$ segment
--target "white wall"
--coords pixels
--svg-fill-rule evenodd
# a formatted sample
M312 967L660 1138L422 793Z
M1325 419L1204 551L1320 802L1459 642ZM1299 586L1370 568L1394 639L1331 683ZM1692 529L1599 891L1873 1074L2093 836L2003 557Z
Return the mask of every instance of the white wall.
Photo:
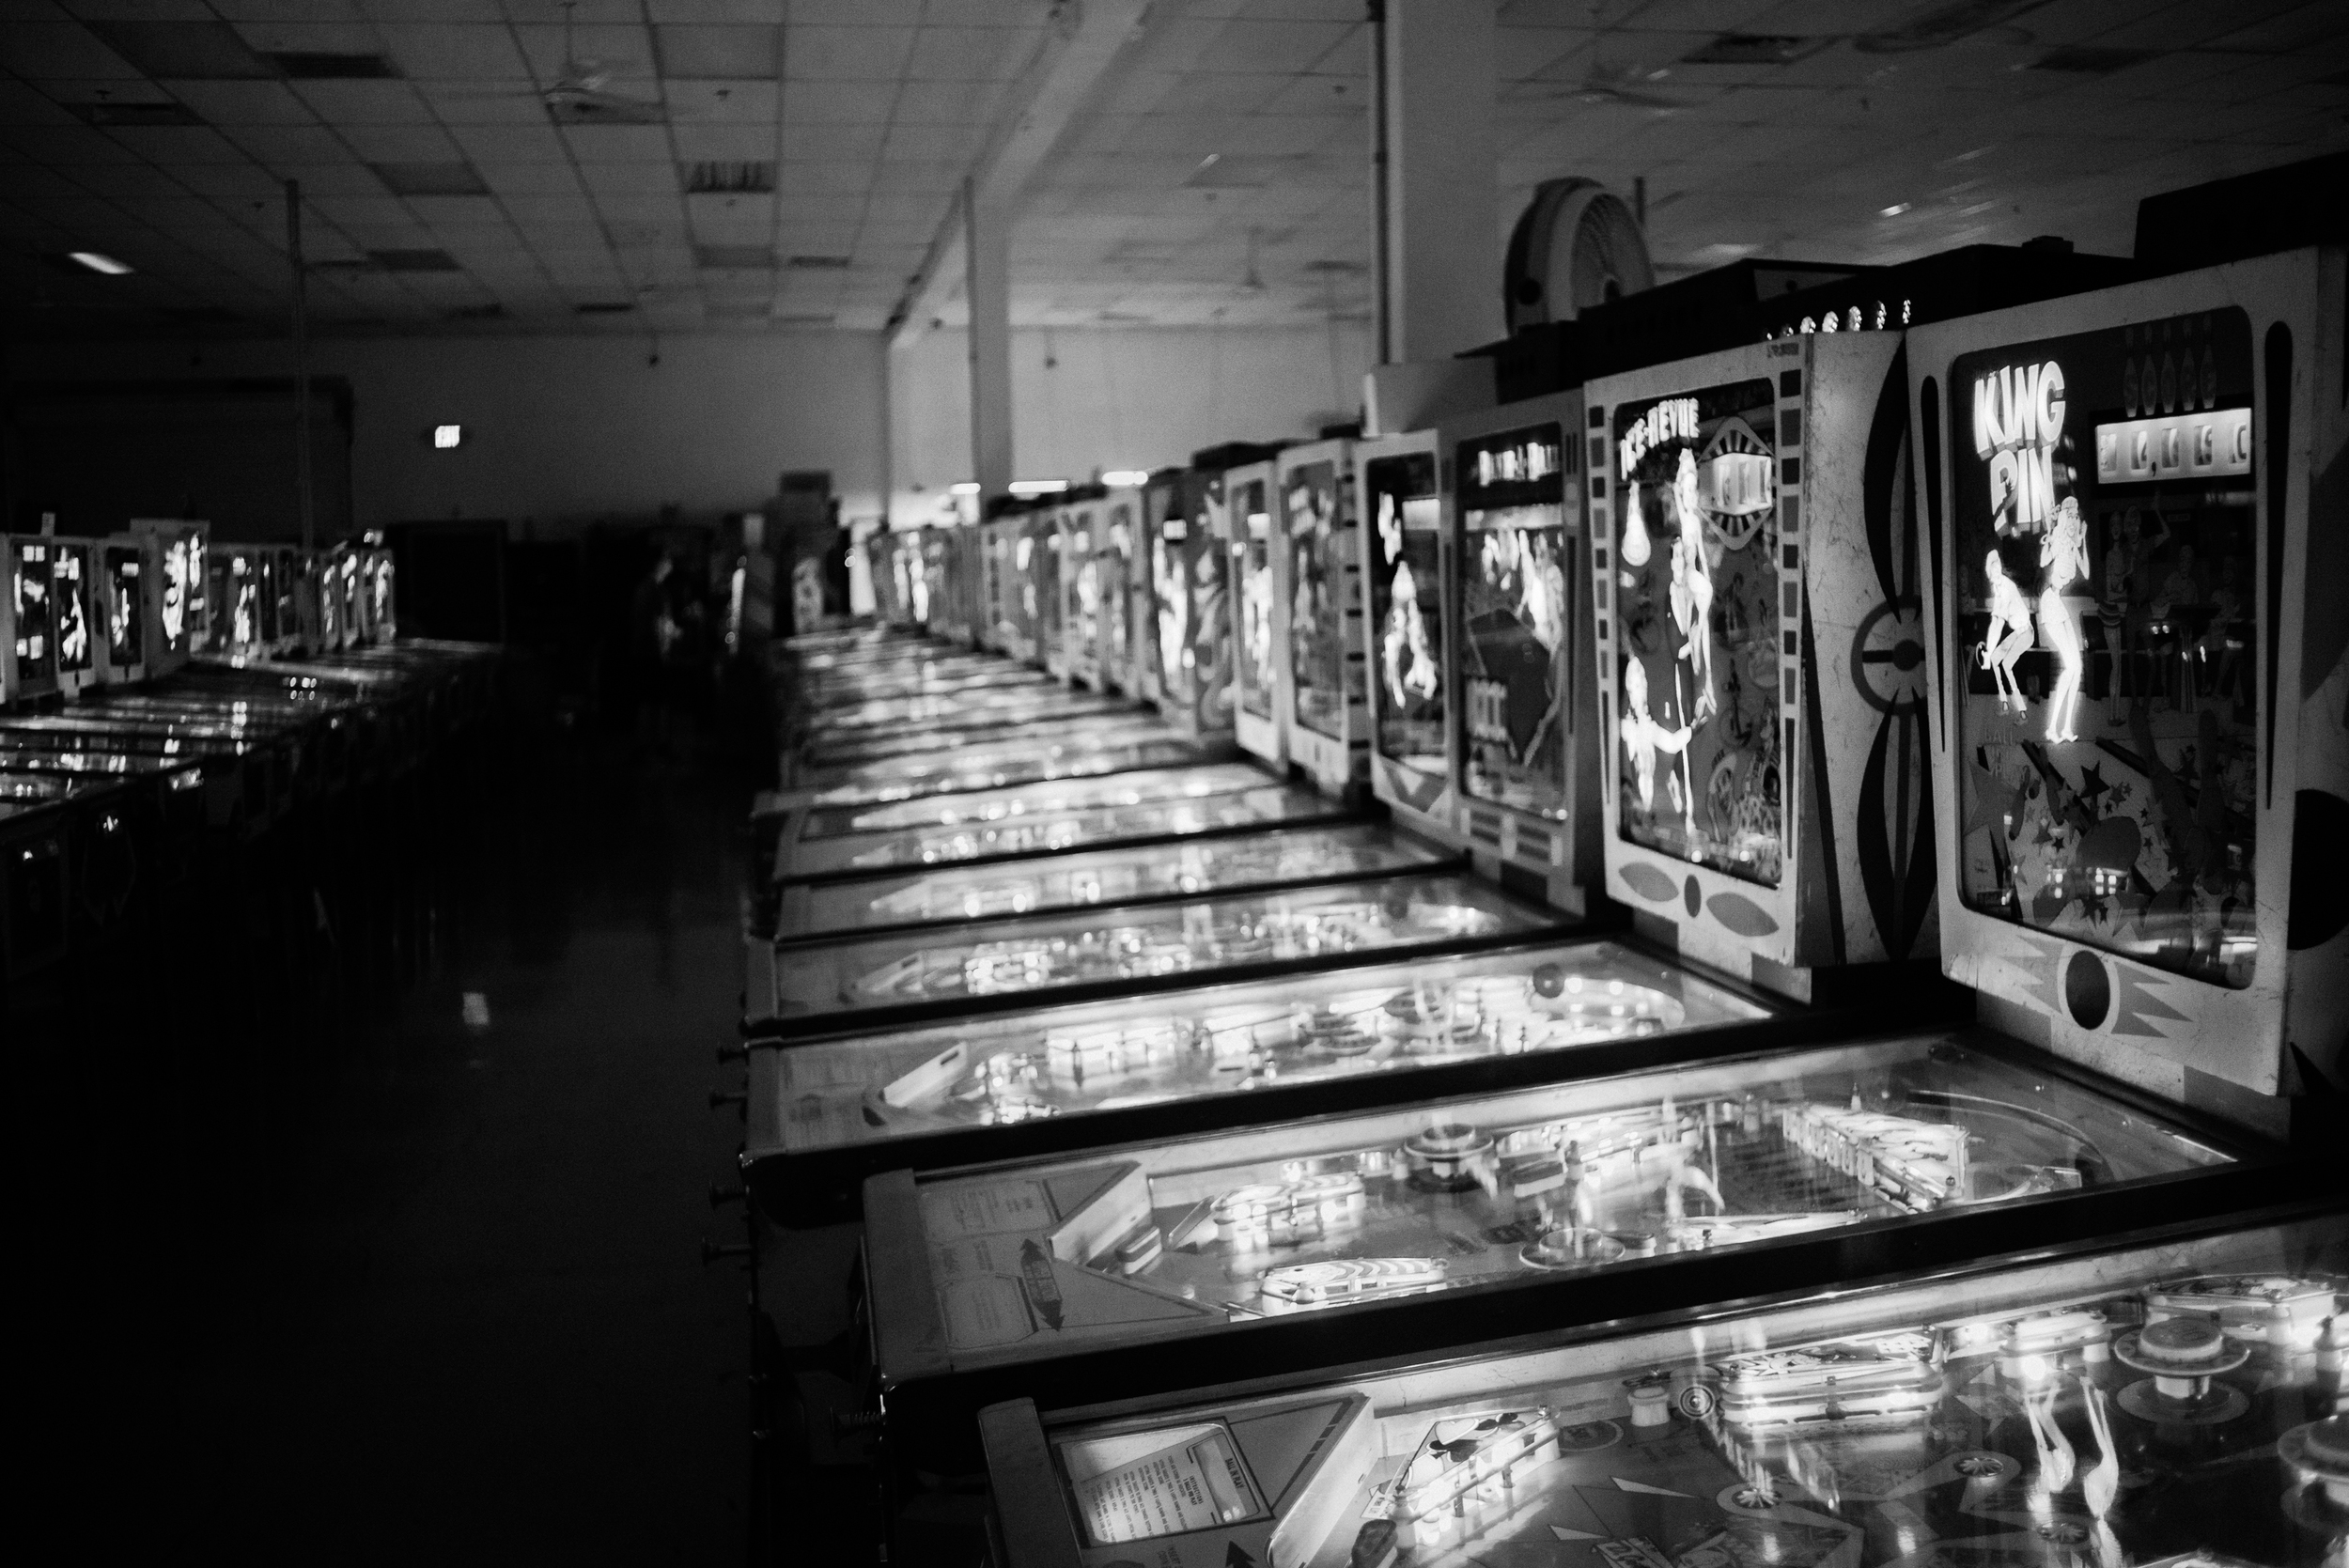
M691 520L754 507L772 493L784 469L830 469L846 516L879 509L882 344L878 334L811 333L755 336L662 336L655 365L647 339L595 336L321 341L313 345L313 373L347 377L354 392L352 484L358 525L462 516L558 527L597 518L647 516L673 503ZM287 343L184 345L20 346L8 351L8 376L17 380L121 380L289 375ZM465 442L454 451L433 451L428 431L446 422L465 426Z
M1083 480L1097 469L1148 468L1186 461L1193 451L1224 442L1312 438L1321 426L1357 418L1371 351L1367 323L1334 323L1325 327L1190 329L1159 328L1018 329L1012 337L1016 476ZM933 516L949 485L969 477L967 337L960 330L940 328L890 353L892 520L901 526Z
M354 391L353 499L358 526L453 517L530 520L543 531L605 517L647 517L673 503L692 520L758 505L785 469L830 469L847 519L877 515L886 469L899 523L922 520L969 470L965 336L948 329L886 352L880 334L833 332L750 336L663 335L654 365L646 339L613 336L328 340L313 344L313 372L348 378ZM1322 425L1356 418L1371 349L1364 323L1294 328L1019 330L1012 336L1017 474L1082 480L1098 469L1170 465L1225 440L1310 439ZM290 347L282 342L15 347L7 351L7 375L18 381L128 381L288 376ZM428 431L445 422L465 426L466 442L453 452L432 450ZM888 359L889 451L883 454L883 354Z

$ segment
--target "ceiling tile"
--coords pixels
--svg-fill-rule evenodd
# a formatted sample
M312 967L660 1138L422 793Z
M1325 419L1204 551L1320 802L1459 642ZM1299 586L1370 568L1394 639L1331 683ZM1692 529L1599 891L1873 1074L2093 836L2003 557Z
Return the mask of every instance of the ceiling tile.
M229 128L226 134L257 161L272 167L294 163L318 164L349 162L353 169L361 168L334 132L319 126L245 126ZM366 176L369 190L378 188L371 174Z
M580 177L590 192L601 195L633 195L677 194L679 190L678 177L673 164L663 163L583 163L579 166Z
M138 68L101 43L90 31L73 23L14 23L0 26L0 67L27 80L68 79L138 79L143 74Z
M772 81L730 79L699 81L672 81L665 85L665 96L672 123L772 123L776 116L777 86Z
M571 74L574 66L619 78L651 79L655 73L650 34L643 25L578 25L567 36L562 25L521 25L514 28L536 80L546 85Z
M905 26L820 26L794 25L789 32L786 72L793 80L854 81L894 81L905 74L914 45L916 29Z
M441 122L452 128L460 125L528 124L544 126L552 123L547 107L533 85L526 81L506 82L418 83L418 89Z
M781 8L775 0L645 0L646 10L657 23L739 25L774 23ZM794 22L810 21L811 0L794 0L789 8ZM882 0L845 0L852 8L879 8ZM918 8L919 0L909 0Z
M786 124L782 128L781 142L784 157L797 159L831 158L869 162L879 156L891 128L883 123L875 122L861 124Z
M781 115L786 123L817 124L835 123L879 123L891 118L892 94L875 90L871 84L793 82L782 95Z
M293 92L320 118L336 126L430 124L432 119L431 108L412 85L403 81L307 81L291 84Z
M568 163L495 163L475 160L475 167L490 189L502 195L577 194L582 190L578 174Z
M1035 40L1025 31L1001 28L926 26L919 30L904 66L904 77L912 82L967 81L997 81L1015 76L1035 51Z
M312 125L317 121L309 107L284 84L270 82L172 81L161 85L211 124L222 127Z
M342 129L342 138L361 161L380 164L463 164L464 155L446 132L428 126L350 126Z
M677 158L681 162L747 162L773 159L777 149L777 131L772 125L679 125L672 127L671 137Z
M656 163L665 170L670 167L672 156L666 129L657 126L569 125L563 128L564 138L583 163Z
M379 28L387 48L407 77L434 81L527 80L532 74L506 26L466 23L416 24L388 23Z
M218 132L205 127L122 127L107 132L123 147L159 164L243 163L248 156Z
M504 124L491 126L451 126L448 132L468 161L481 163L561 163L568 161L571 152L552 125L542 120L537 123Z
M752 79L774 77L778 29L771 26L661 26L655 34L662 74L667 79ZM794 49L801 47L794 29Z

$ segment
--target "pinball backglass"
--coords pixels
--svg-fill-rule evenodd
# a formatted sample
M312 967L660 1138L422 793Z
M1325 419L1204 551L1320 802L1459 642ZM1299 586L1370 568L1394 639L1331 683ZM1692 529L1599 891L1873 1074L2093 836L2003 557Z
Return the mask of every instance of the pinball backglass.
M1283 561L1287 712L1283 716L1289 755L1325 792L1341 795L1367 784L1369 748L1361 531L1356 495L1352 442L1333 441L1285 449L1275 461L1275 547Z
M1405 825L1439 842L1460 846L1451 706L1455 685L1450 673L1455 653L1451 586L1451 551L1442 524L1437 435L1432 431L1362 442L1354 450L1361 508L1368 606L1364 625L1373 792Z
M2312 389L2341 384L2341 343L2318 319L2341 296L2344 257L2333 250L2292 253L1917 329L1910 337L1926 496L1937 545L1932 675L1945 715L1935 735L1936 784L1952 802L1938 817L1945 968L1978 991L1999 1026L2177 1097L2199 1101L2233 1086L2270 1095L2304 1091L2312 1075L2339 1077L2342 1013L2349 1008L2349 909L2331 862L2349 824L2349 557L2321 512L2343 460L2344 410Z

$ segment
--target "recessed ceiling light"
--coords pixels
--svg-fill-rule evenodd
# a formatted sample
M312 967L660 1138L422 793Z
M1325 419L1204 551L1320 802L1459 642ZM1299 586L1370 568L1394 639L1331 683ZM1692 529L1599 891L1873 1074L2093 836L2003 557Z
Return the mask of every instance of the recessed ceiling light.
M1123 470L1113 469L1103 471L1100 481L1106 486L1113 488L1134 488L1146 483L1149 477L1149 470Z
M1065 492L1069 489L1069 481L1064 478L1050 479L1016 479L1009 482L1009 490L1013 495L1024 497Z
M131 266L103 254L91 251L75 251L69 254L70 259L88 270L108 276L129 275L135 271Z
M949 487L951 493L960 495L977 495L980 490L979 485L973 481L956 482Z
M1904 200L1880 209L1880 215L1888 218L1899 216L1911 210L1912 204Z

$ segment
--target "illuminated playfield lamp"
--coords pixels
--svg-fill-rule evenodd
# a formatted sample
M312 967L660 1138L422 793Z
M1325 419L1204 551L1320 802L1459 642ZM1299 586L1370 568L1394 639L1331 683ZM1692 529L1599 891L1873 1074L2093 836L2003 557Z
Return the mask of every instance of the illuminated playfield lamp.
M87 270L107 276L130 275L134 270L131 266L104 254L89 251L69 252L69 258Z
M459 424L436 425L432 432L432 443L435 449L447 450L459 447L463 440L463 428Z
M1912 209L1913 203L1904 201L1886 206L1880 210L1880 216L1888 218L1900 216Z
M1066 479L1014 479L1009 484L1009 491L1012 495L1026 497L1065 492L1071 487Z
M1101 474L1101 483L1110 488L1135 488L1145 484L1149 477L1149 470L1107 470Z

